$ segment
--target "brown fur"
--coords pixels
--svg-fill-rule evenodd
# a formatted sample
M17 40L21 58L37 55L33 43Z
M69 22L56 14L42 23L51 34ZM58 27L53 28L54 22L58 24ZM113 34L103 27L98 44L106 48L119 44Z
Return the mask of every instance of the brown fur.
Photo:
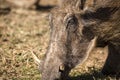
M101 0L96 0L96 5L94 5L93 9L95 10L91 12L89 12L91 10L88 10L88 13L87 11L87 9L85 13L83 13L83 20L85 20L85 18L86 17L89 22L88 23L85 21L85 25L87 27L91 27L93 31L92 31L95 36L98 36L98 47L100 43L101 46L102 45L108 45L109 49L109 55L104 66L103 71L102 69L103 74L108 74L106 75L113 74L119 74L120 67L118 66L120 66L120 62L118 62L120 59L120 50L119 52L120 46L120 1L118 0L114 1L110 0L103 0L104 3L100 2L99 1ZM94 22L95 20L95 24Z

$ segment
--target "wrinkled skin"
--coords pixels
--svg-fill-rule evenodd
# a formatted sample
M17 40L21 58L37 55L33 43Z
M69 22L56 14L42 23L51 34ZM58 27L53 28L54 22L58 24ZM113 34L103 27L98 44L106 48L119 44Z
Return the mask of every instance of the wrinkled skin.
M97 42L96 47L99 46L103 47L108 45L108 48L109 52L108 57L103 68L102 73L106 75L114 75L119 74L120 70L120 50L119 52L120 46L120 7L119 5L120 1L118 0L114 1L110 0L103 0L102 2L98 2L101 0L96 0L96 3L94 2L87 5L85 5L85 2L83 2L81 7L80 3L75 10L75 8L72 3L72 7L64 5L63 8L58 8L52 11L50 18L51 34L50 39L48 51L47 50L46 56L42 65L42 80L66 80L68 79L68 75L71 69L75 67L76 65L81 63L86 60L88 55L92 49L93 48L95 47L95 42L96 44ZM65 8L69 8L70 9L65 9ZM75 2L78 0L74 0ZM78 5L78 1L76 4ZM95 5L93 6L90 5ZM73 0L69 0L71 1ZM87 1L89 0L85 0ZM103 3L104 1L104 5ZM78 8L79 6L79 10Z
M84 38L80 35L81 31L80 33L78 29L80 26L80 25L76 16L75 15L75 14L60 13L58 12L56 16L56 13L51 15L53 15L51 18L52 19L50 23L51 23L51 37L48 52L47 50L46 58L44 64L43 71L42 75L43 75L42 79L45 80L54 80L61 77L61 80L66 80L67 77L70 70L77 64L83 61L83 59L87 56L86 52L87 50L87 46L84 46L89 44L89 40ZM64 70L60 70L61 65L62 66L64 67ZM82 46L83 48L80 51L80 49ZM59 25L60 24L62 25ZM79 45L80 44L82 45Z

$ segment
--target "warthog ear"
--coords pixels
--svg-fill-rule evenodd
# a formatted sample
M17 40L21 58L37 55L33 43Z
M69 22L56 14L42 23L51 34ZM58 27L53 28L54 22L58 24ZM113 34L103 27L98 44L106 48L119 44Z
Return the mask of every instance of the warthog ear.
M76 8L81 9L83 9L85 4L86 0L78 0L76 4Z

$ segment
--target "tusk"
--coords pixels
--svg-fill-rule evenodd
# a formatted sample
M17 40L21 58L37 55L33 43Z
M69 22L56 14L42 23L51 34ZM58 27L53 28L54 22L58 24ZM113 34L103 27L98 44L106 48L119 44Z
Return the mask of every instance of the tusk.
M90 45L89 43L87 54L91 53L94 48L95 48L96 44L97 37L95 37L92 41L91 39Z
M34 51L31 51L31 53L36 64L39 65L41 62L35 54Z
M88 59L89 55L95 47L96 45L96 43L97 37L93 37L95 38L91 40L88 46L85 59L82 61L82 63Z

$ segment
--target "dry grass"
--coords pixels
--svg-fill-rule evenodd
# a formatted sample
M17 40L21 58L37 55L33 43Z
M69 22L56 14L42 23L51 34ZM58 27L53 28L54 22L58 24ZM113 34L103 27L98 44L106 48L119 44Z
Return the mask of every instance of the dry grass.
M30 50L34 51L39 58L43 58L43 56L45 52L48 45L49 37L49 26L47 18L48 12L43 12L31 10L13 10L10 14L6 15L0 15L0 80L39 80L40 78L40 73L37 66L34 62L32 58L32 56L29 50ZM107 54L106 54L99 49L96 49L91 53L89 58L85 63L80 66L76 67L75 69L71 71L70 75L73 77L72 80L115 80L114 78L106 77L100 74L100 70L106 58Z
M30 49L34 50L39 57L40 59L41 57L41 53L42 55L45 51L47 46L49 34L48 28L49 29L47 20L46 19L47 13L42 12L30 11L24 11L18 10L20 11L15 11L10 13L9 15L1 16L0 17L0 68L1 66L0 73L0 80L3 79L1 80L8 79L6 80L13 79L17 79L21 80L26 79L35 80L40 78L40 74L38 70L36 65L35 65L33 60L31 56L31 54L29 50Z

